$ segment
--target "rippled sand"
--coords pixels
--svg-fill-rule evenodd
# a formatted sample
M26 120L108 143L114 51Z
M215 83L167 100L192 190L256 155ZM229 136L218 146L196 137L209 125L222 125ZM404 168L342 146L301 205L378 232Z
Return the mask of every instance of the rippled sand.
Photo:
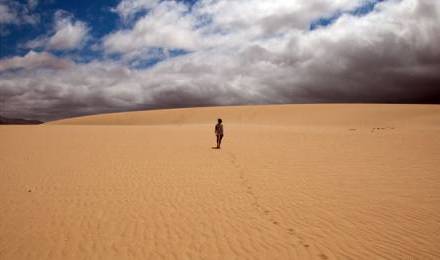
M440 107L411 105L287 105L281 106L219 107L122 113L69 119L38 126L0 126L0 259L440 259ZM211 149L215 146L214 125L218 116L224 119L225 136L221 150Z

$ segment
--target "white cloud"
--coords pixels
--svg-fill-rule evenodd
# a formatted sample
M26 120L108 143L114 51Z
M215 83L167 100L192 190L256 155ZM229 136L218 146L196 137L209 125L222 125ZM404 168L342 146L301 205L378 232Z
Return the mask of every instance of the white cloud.
M16 25L29 24L36 25L40 20L40 15L32 13L32 9L28 8L28 6L17 1L6 1L2 0L0 3L0 25L4 24L5 25Z
M49 53L45 52L37 53L39 52L29 51L26 55L22 57L18 57L8 58L0 60L0 72L8 70L21 69L29 70L38 69L66 69L70 67L73 63L67 60L59 58Z
M118 53L127 54L141 51L146 48L158 48L181 49L192 50L197 48L198 35L193 29L194 17L187 15L188 9L186 5L172 1L164 1L154 7L148 14L137 21L134 25L132 29L118 31L107 36L104 40L103 45L106 51L110 53Z
M103 47L109 53L133 54L147 48L153 48L162 47L172 49L199 50L216 47L240 48L249 43L254 43L262 39L266 40L286 33L307 30L312 20L322 16L330 15L338 11L349 10L360 4L364 0L327 0L303 2L278 0L268 1L257 0L233 1L225 1L203 0L196 3L191 9L181 2L173 1L159 1L123 0L116 8L121 17L125 18L145 9L150 11L135 22L132 27L111 33L104 38Z
M36 8L38 6L39 0L28 0L27 3L28 6L30 10L32 10Z
M148 10L152 8L157 5L160 1L161 0L122 0L113 10L119 14L124 21L130 20L134 15L142 11Z
M310 22L322 16L330 16L342 8L351 9L359 5L360 1L287 1L245 0L235 1L205 0L188 10L173 1L165 1L153 6L149 12L135 22L133 27L112 33L105 38L103 45L108 52L118 52L130 58L117 61L96 61L84 64L72 64L62 69L39 69L43 63L16 70L27 56L0 61L4 69L0 74L0 94L4 99L5 116L52 119L83 114L163 107L262 103L323 102L429 102L440 103L440 46L440 2L417 0L386 1L377 5L375 11L361 17L344 14L331 25L312 31L308 31ZM163 61L151 68L135 69L129 65L143 60L153 46L190 49L191 53ZM182 38L173 38L175 33L186 36Z
M60 10L55 13L54 26L54 32L50 36L48 35L40 36L24 44L25 48L33 49L38 48L44 48L48 50L69 50L76 49L80 48L88 36L89 28L86 23L76 20L73 17L70 13Z
M48 44L48 48L57 50L70 49L74 49L80 47L87 34L89 30L86 24L80 21L73 21L73 19L70 15L66 15L59 12L57 12L56 17L55 27L56 31L54 35L49 38Z
M4 24L13 23L18 19L17 16L17 14L10 9L7 5L3 4L0 3L0 24Z

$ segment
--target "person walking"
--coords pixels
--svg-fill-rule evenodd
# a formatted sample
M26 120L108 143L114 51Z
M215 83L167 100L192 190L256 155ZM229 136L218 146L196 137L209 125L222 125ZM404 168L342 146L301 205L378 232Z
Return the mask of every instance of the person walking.
M217 149L220 149L222 139L224 135L224 131L222 121L222 119L218 119L218 122L215 127L215 132L217 139Z

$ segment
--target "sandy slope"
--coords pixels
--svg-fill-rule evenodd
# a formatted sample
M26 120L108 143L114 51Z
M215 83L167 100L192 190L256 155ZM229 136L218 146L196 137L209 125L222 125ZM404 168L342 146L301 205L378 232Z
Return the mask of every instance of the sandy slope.
M440 106L388 105L292 105L288 106L234 107L123 113L70 119L39 126L1 126L0 133L0 259L309 259L440 259ZM213 127L217 116L224 118L226 135L223 150L211 149L215 142Z

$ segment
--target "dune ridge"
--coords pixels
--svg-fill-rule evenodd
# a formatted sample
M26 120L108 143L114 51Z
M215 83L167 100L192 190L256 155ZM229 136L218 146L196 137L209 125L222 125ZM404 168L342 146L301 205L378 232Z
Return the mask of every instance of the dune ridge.
M272 105L250 106L234 106L189 108L156 110L103 114L79 117L49 122L46 124L67 125L145 125L184 124L211 124L216 117L225 117L229 123L285 125L336 125L359 124L370 125L385 124L389 125L396 121L405 121L416 123L414 126L430 124L440 125L440 119L437 117L439 109L439 105L395 105L377 104L373 105L365 104L336 104L314 105L307 104L303 105Z
M91 116L56 121L37 126L0 126L0 172L0 259L351 259L440 259L440 141L440 107L432 105L339 105L300 105L221 107L145 111ZM217 117L223 117L225 126L225 139L221 150L211 149L215 142L213 127Z

